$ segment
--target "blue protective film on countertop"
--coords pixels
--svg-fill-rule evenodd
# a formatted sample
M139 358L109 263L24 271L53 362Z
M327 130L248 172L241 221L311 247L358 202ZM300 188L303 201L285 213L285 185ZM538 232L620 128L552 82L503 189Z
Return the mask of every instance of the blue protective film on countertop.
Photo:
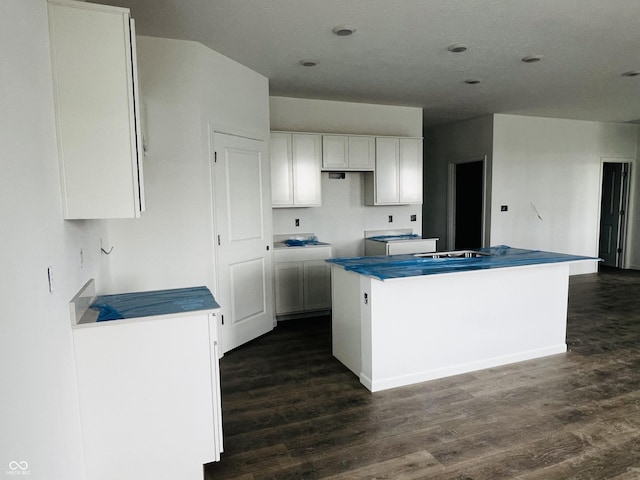
M325 261L342 266L347 270L374 277L382 280L415 276L490 269L518 266L586 260L600 260L597 258L542 251L513 248L506 246L498 246L475 250L489 255L475 258L439 258L419 257L414 254L409 254L382 256L334 258Z
M101 321L173 314L216 309L220 307L207 287L196 287L142 292L99 296L90 308L100 311L97 321Z
M288 239L283 241L284 244L289 247L299 246L318 245L329 245L325 243L318 241L317 237L313 237L308 239Z
M417 234L399 234L395 235L383 235L368 237L367 240L380 241L391 241L406 240L410 240L414 239L421 238L421 236Z

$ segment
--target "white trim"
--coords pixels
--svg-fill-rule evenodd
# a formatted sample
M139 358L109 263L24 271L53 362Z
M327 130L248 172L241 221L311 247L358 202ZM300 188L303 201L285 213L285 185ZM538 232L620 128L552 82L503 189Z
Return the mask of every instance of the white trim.
M447 377L505 365L534 359L550 355L566 353L567 349L566 343L551 346L533 350L506 355L498 356L488 359L464 363L444 368L426 370L408 375L404 375L382 379L374 382L362 372L360 375L359 381L372 392L374 392Z

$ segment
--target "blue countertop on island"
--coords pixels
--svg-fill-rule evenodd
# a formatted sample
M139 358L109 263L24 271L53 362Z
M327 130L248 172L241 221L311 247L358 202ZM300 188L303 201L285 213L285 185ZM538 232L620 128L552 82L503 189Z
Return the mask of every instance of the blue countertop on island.
M518 266L590 260L598 262L599 258L542 251L513 248L506 246L496 246L476 250L481 256L474 258L440 258L422 257L417 254L408 254L384 256L333 258L325 261L341 266L346 270L377 278L381 280L426 275L501 268Z
M175 314L183 314L187 312L214 310L220 308L207 286L195 287L120 294L98 296L90 308L99 311L97 322L103 321Z

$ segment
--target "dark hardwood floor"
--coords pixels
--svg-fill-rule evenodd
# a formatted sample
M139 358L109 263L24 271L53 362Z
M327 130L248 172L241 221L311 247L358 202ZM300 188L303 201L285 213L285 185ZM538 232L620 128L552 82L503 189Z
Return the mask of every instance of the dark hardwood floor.
M331 356L330 321L327 317L281 323L273 332L227 354L221 361L225 450L221 462L205 466L206 479L436 479L469 480L640 479L640 272L607 270L597 274L571 277L566 353L372 394L360 385L356 377Z

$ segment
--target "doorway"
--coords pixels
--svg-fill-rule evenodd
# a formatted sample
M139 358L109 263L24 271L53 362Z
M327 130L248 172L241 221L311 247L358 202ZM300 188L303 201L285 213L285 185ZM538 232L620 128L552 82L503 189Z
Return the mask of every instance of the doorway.
M601 202L599 232L599 241L598 256L603 260L602 265L619 268L624 268L624 258L626 223L626 207L628 195L628 184L630 163L604 161L602 169Z
M480 159L450 164L450 212L449 217L450 229L450 237L449 241L450 247L456 250L465 249L477 249L483 247L484 229L485 190L485 159Z

